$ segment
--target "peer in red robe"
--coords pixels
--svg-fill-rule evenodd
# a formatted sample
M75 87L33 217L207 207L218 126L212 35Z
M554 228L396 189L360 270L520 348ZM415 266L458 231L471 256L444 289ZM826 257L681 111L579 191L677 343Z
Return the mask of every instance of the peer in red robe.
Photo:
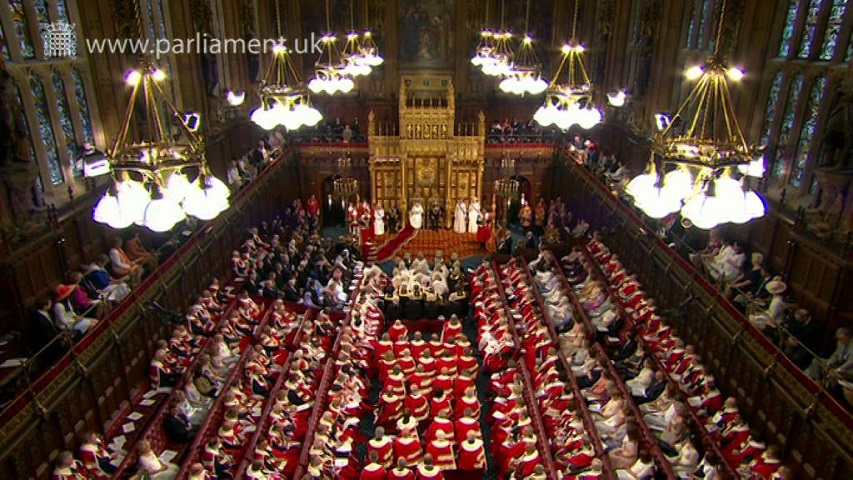
M459 470L469 472L485 469L485 454L483 441L476 436L473 431L469 431L467 435L467 439L459 444L459 459L458 466Z
M412 432L404 432L394 440L394 450L395 456L399 459L404 459L407 466L414 466L418 464L422 458L423 452L419 438Z
M456 464L453 444L446 438L444 434L439 432L437 438L427 444L426 453L433 457L435 466L441 470L446 471L456 469Z
M387 477L388 480L416 480L416 476L414 472L408 468L405 459L400 458L397 463L397 467L389 471Z
M417 466L417 480L444 480L444 476L442 470L433 464L432 459L430 455L426 455L422 463Z
M394 453L393 450L393 439L389 436L385 435L385 430L381 427L377 427L375 431L375 436L368 441L368 456L370 457L373 453L377 453L377 461L386 468L390 468L393 464Z
M387 480L387 470L379 461L378 455L375 451L368 454L370 463L364 466L359 476L359 480Z
M532 475L537 465L541 464L539 453L535 445L528 445L524 455L517 459L515 470L516 470L516 476L522 478L526 478L531 475Z

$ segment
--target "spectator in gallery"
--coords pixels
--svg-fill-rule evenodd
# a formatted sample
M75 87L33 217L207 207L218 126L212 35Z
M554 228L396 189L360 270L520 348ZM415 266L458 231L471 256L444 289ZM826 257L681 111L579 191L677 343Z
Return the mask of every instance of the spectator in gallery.
M139 238L139 234L137 233L126 241L124 247L125 251L131 260L146 267L151 271L157 267L158 263L158 259L156 254L151 252L146 249Z
M141 262L137 262L133 261L123 248L123 240L118 236L114 236L112 242L112 247L109 253L109 257L113 276L120 278L126 278L131 285L137 285L141 278L142 273Z
M850 329L846 327L841 327L836 332L837 345L835 350L827 359L815 358L811 365L806 369L806 374L816 381L825 381L832 387L837 386L839 381L849 382L853 381L853 340Z
M66 331L74 331L76 336L81 336L97 323L96 319L79 315L76 313L71 304L71 295L77 287L76 285L65 285L61 284L56 287L54 294L53 315L56 326L61 330Z
M83 267L84 277L83 285L88 289L98 292L105 299L110 302L118 302L125 298L130 292L129 286L121 279L114 279L106 269L109 259L106 255L101 254L89 265Z

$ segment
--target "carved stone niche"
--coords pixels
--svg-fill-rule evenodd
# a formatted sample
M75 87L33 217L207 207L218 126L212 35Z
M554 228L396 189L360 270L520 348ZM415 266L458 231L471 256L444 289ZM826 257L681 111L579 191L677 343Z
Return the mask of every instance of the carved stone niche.
M853 201L851 201L850 189L853 184L853 177L850 173L823 167L815 170L819 188L821 193L820 203L816 209L807 212L807 227L810 232L823 240L844 243L853 231Z

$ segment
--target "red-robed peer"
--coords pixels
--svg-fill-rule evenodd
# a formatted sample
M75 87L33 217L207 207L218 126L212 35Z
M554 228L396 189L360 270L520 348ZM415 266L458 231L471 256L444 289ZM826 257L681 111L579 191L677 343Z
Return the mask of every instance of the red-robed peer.
M405 459L399 458L397 463L397 467L388 472L387 480L416 480L416 474L407 467Z
M369 463L365 465L360 474L359 480L387 480L387 472L384 466L380 462L377 452L371 451L368 456L369 458Z
M421 459L423 454L420 440L413 431L406 431L396 438L394 442L394 450L395 456L399 459L404 459L409 467L416 466Z
M437 438L429 442L426 447L426 453L434 458L434 463L437 468L443 471L455 470L456 466L455 455L453 445L448 438L452 439L452 436L448 436L442 431L436 432Z
M517 459L516 466L515 465L516 476L520 478L526 478L533 474L536 467L541 462L538 450L534 444L528 444L524 455Z
M467 433L467 439L459 444L459 459L458 466L459 470L468 472L482 470L485 468L485 455L484 446L482 440L477 437L473 430Z
M424 458L422 463L417 468L418 473L417 476L417 480L444 480L444 476L441 469L437 468L433 463L432 456L427 454Z
M375 434L374 438L370 439L368 443L368 455L377 454L378 462L386 468L390 468L393 463L394 454L393 451L393 441L391 437L385 434L385 430L381 427L377 427L375 430Z

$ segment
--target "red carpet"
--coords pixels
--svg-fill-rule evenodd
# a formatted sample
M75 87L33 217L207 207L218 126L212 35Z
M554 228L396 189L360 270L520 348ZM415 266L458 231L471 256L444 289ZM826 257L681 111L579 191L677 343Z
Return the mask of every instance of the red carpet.
M395 235L391 234L383 235L373 240L378 244L384 241L384 243L374 254L370 259L379 262L383 261L394 256L399 250L402 247L414 237L420 231L415 229L407 222L405 228Z

